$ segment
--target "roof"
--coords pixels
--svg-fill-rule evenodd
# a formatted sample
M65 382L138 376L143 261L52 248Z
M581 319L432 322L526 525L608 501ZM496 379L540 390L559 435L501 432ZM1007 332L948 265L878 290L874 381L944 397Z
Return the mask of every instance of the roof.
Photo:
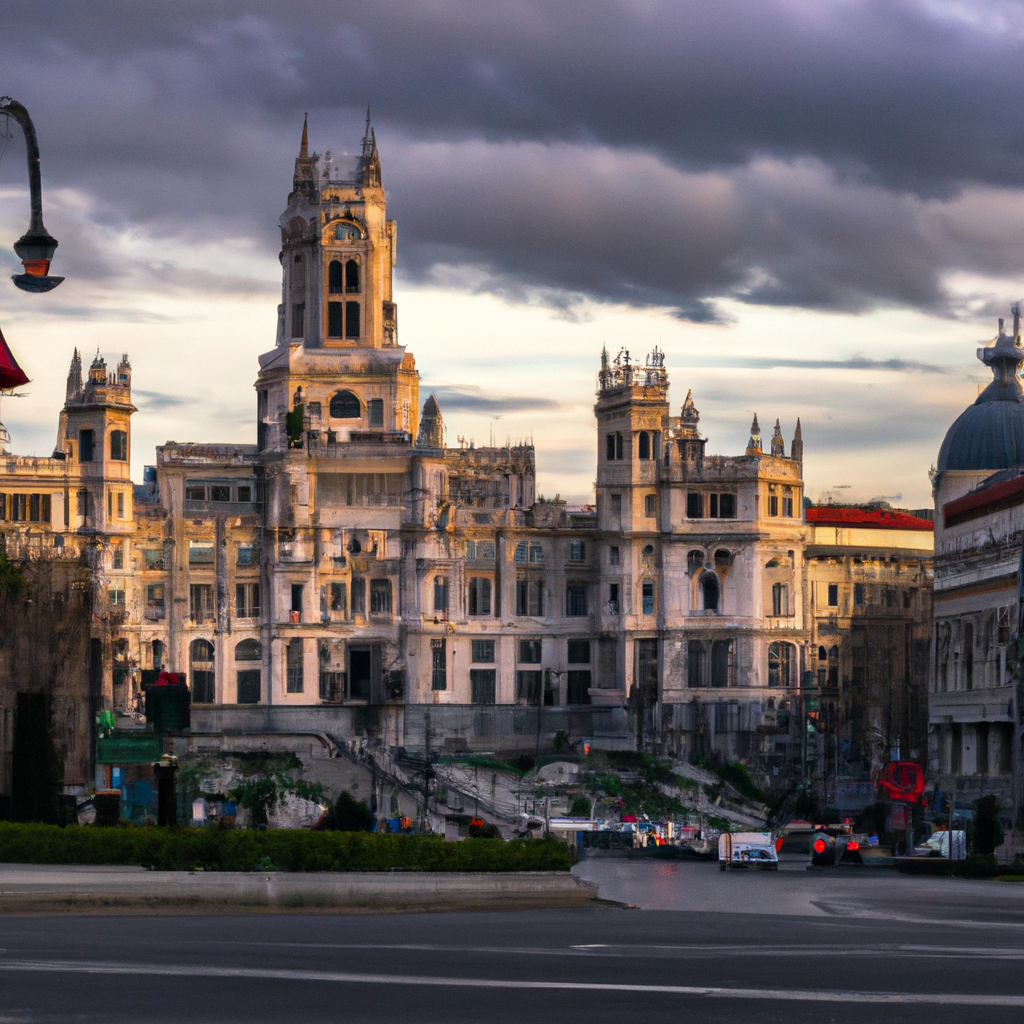
M976 489L961 497L943 505L944 526L948 527L979 518L989 514L1008 509L1024 503L1024 475L1020 475L992 483L985 481Z
M931 520L922 519L907 513L885 509L868 509L833 506L818 506L806 508L806 522L824 525L855 526L862 528L933 531L934 525Z

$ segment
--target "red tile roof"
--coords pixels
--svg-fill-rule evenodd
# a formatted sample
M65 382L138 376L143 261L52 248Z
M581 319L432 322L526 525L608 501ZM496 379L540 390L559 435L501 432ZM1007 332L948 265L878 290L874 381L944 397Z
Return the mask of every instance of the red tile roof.
M923 530L931 531L935 528L932 520L922 519L903 512L880 509L869 509L828 506L819 506L806 508L806 522L824 525L849 526L878 529Z

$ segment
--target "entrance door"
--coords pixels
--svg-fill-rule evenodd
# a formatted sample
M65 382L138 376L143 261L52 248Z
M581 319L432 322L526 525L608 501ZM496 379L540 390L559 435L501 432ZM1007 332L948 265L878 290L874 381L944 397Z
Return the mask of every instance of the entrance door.
M371 698L372 667L371 648L367 647L350 647L349 652L349 692L348 696L350 700L363 700L369 702Z

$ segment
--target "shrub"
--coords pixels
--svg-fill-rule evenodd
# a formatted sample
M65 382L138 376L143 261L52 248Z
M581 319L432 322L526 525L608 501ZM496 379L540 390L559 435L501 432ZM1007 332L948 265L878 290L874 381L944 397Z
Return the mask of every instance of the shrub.
M136 865L164 870L209 870L242 871L264 870L303 871L387 871L394 868L464 872L567 871L571 866L568 850L554 838L505 841L480 838L450 844L436 836L300 830L251 830L189 827L165 828L125 824L107 828L0 823L0 863L87 865Z
M349 832L369 831L373 823L373 815L365 801L357 801L347 790L343 790L335 803L324 824L323 828Z
M572 802L568 812L569 817L589 817L591 813L592 803L586 796L577 796Z
M717 772L719 778L733 786L742 796L748 799L764 803L766 799L764 792L755 784L746 767L738 761L718 767Z

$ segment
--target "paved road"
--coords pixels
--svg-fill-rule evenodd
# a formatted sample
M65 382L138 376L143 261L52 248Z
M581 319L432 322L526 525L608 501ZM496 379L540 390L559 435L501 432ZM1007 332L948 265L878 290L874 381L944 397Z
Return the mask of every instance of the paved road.
M839 873L720 874L714 865L590 861L581 866L582 873L602 879L607 895L651 908L435 915L150 917L54 916L0 918L0 1022L338 1022L627 1022L635 1019L698 1022L876 1022L1018 1022L1024 1018L1024 886Z

